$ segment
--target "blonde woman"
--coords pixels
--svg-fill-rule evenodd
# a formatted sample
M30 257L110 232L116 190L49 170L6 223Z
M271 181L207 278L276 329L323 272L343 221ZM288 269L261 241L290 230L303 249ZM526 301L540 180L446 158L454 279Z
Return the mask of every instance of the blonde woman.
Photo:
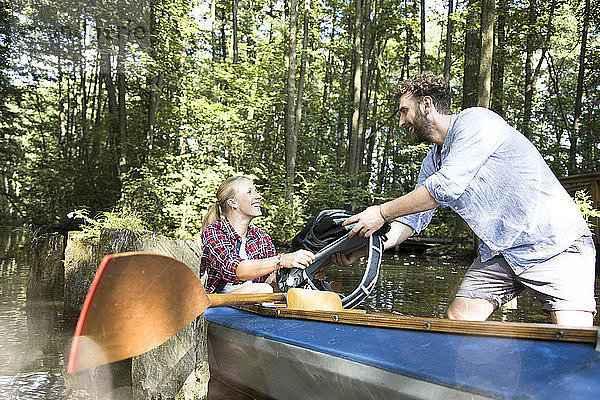
M280 268L299 268L303 269L313 261L314 254L303 249L292 253L276 255L275 248L269 235L262 230L249 224L253 219L262 215L260 204L262 197L257 192L251 180L244 176L232 176L221 183L216 193L217 200L209 209L203 221L202 250L200 273L207 273L206 290L210 293L268 293L273 292L272 282Z

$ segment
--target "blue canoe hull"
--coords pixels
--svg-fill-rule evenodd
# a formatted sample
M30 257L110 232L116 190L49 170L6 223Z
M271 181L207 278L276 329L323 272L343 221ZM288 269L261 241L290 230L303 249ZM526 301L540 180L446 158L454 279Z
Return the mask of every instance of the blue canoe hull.
M289 400L299 398L402 398L447 399L451 398L548 399L589 399L600 398L600 352L595 351L592 344L559 342L449 334L268 317L232 308L213 308L205 311L208 327L211 372L220 375L234 385L244 386L267 397Z

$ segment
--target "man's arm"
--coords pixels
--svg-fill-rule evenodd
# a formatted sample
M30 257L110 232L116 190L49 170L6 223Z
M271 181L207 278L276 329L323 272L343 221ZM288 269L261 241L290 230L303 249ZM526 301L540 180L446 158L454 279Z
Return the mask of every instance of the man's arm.
M389 202L383 204L379 206L372 206L360 213L350 217L342 225L347 225L356 221L356 224L349 233L350 238L358 233L361 236L368 237L383 225L386 220L391 220L395 218L428 210L438 207L439 205L435 199L431 196L425 186L421 185L409 193Z
M393 221L391 224L391 229L386 235L387 239L384 243L385 251L403 242L414 233L414 229L406 224L397 221ZM347 256L343 253L336 253L332 255L332 263L343 267L347 267L363 257L368 256L368 246L365 246L353 252Z
M384 244L385 250L387 250L403 242L408 238L413 235L414 229L408 225L397 221L392 221L390 231L386 235L388 239Z

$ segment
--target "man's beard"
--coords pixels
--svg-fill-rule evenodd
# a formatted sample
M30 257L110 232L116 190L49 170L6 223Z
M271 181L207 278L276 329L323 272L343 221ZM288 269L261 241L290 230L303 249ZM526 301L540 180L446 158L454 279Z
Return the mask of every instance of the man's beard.
M435 128L432 122L428 120L423 112L417 107L414 120L412 124L413 129L411 133L412 133L412 137L415 143L430 142L435 132Z

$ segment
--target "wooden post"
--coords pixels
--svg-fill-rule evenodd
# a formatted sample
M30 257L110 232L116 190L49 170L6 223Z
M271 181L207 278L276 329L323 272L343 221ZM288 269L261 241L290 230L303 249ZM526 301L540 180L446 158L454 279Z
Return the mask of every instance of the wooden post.
M594 173L580 174L559 178L559 180L569 193L572 194L577 190L588 189L593 207L600 210L600 172ZM592 222L594 226L592 229L593 237L597 250L600 250L600 218L592 218Z

